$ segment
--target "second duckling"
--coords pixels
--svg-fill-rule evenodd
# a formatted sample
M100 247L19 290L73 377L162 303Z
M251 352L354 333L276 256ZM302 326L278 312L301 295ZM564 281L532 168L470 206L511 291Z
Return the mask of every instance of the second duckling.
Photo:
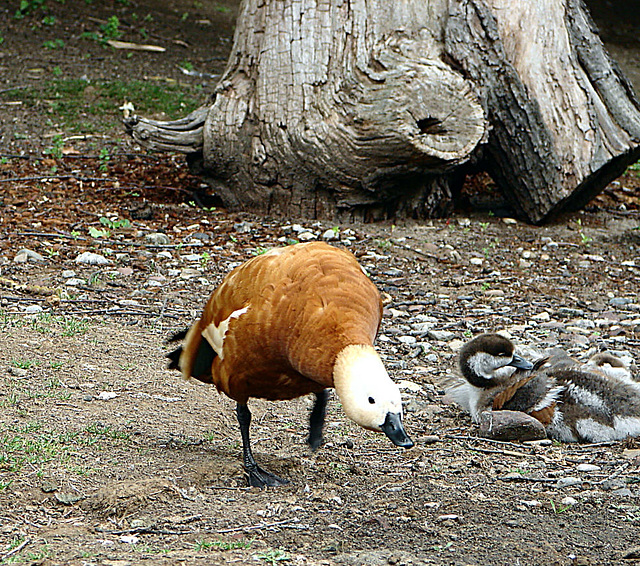
M479 423L484 412L506 410L528 414L543 424L548 437L559 441L589 443L611 441L640 436L640 386L627 376L622 377L595 367L598 361L591 364L581 364L557 349L533 363L518 355L512 342L502 335L490 333L478 336L463 346L459 356L459 367L462 378L455 380L446 387L448 396L469 412L474 422ZM607 358L609 366L618 368L621 364L612 356Z

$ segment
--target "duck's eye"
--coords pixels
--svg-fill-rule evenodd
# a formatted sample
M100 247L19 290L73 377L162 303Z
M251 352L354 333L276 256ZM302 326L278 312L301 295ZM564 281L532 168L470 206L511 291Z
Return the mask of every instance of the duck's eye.
M375 399L373 397L369 397L368 400L369 403L371 404L375 404Z

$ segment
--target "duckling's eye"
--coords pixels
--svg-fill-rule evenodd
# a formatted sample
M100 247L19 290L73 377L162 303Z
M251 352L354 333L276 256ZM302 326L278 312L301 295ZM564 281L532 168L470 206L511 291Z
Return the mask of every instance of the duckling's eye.
M375 404L375 399L373 397L369 397L368 400L369 403L371 404Z

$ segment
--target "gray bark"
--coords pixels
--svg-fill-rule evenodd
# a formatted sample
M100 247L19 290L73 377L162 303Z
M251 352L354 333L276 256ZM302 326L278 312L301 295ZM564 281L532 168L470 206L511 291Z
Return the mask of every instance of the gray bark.
M527 220L538 224L565 209L582 205L640 154L640 111L632 91L604 50L580 0L402 0L244 0L238 19L233 49L224 74L209 104L180 122L162 123L136 118L127 122L135 138L152 148L184 151L228 208L293 215L374 219L391 215L426 217L448 212L468 162L480 162Z

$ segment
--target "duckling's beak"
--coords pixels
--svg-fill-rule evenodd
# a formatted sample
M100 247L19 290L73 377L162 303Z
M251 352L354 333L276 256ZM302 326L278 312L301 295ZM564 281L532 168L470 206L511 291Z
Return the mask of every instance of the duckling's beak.
M388 412L385 419L385 422L381 425L381 429L395 445L405 448L410 448L414 446L413 441L408 436L403 426L400 413L394 413Z
M514 353L512 361L507 365L513 366L517 368L525 370L531 370L534 366L532 363L518 355Z

